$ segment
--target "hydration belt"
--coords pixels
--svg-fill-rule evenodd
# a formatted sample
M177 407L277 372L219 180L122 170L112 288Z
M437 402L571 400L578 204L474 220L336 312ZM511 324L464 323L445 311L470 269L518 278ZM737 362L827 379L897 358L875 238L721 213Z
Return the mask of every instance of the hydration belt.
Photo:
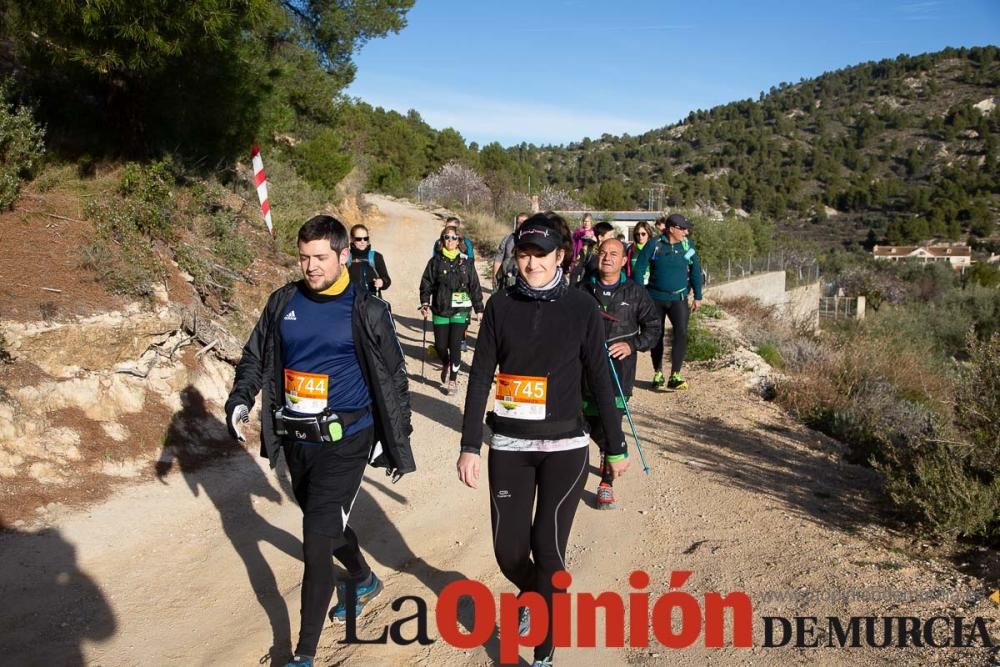
M285 414L285 407L280 407L274 411L274 424L276 434L284 440L332 443L340 441L344 436L344 429L348 426L355 423L369 413L370 405L355 411L334 413L328 409L318 415L291 415Z

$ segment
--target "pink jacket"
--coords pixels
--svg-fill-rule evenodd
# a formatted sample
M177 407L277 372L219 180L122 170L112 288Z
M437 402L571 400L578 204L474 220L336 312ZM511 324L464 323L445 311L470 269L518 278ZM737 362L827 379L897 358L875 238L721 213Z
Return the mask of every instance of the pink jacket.
M581 251L584 237L589 232L590 237L594 238L593 228L588 229L582 226L573 231L572 237L573 259L575 260L579 255Z

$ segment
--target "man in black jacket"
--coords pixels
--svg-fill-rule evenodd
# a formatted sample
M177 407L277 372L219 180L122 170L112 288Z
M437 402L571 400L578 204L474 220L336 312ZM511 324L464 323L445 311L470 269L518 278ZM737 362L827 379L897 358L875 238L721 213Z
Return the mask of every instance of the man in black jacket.
M625 401L631 397L636 371L636 352L648 350L663 335L655 306L645 289L637 283L627 279L624 272L624 266L627 259L624 244L615 238L609 238L602 242L597 253L597 273L586 279L582 285L598 302L605 325L606 344L624 396L618 395L615 401L620 413L624 415ZM584 414L590 426L591 436L602 451L602 476L597 495L599 509L614 509L615 501L612 485L613 477L607 464L616 458L605 454L607 441L595 407L585 393Z
M298 646L289 665L312 667L320 634L335 586L331 554L348 570L348 580L336 586L339 602L328 614L336 622L345 622L349 601L353 600L356 614L382 590L382 583L365 561L348 519L368 462L398 477L415 469L409 438L411 432L408 384L403 356L386 302L351 284L345 265L350 251L345 226L332 216L318 215L306 222L298 231L298 251L303 280L283 286L272 293L242 352L232 391L226 403L227 426L235 439L245 441L239 426L247 420L258 391L262 391L261 453L274 467L280 449L284 449L296 499L303 511L303 551L305 568L301 592L301 624Z

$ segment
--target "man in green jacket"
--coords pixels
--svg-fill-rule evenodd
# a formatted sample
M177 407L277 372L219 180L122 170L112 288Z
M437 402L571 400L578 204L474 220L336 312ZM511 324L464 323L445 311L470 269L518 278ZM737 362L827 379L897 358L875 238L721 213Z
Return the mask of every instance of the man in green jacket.
M648 254L644 253L637 260L633 275L642 277L649 268L649 279L646 287L657 309L661 325L669 318L672 332L671 369L669 379L665 380L662 370L664 346L662 337L651 350L654 369L653 389L661 389L682 390L688 388L688 384L680 374L687 347L687 332L690 313L699 309L702 298L702 273L694 242L688 239L691 223L684 216L675 213L657 220L657 227L665 226L665 232L656 242L652 252ZM694 299L689 308L688 297L693 290Z

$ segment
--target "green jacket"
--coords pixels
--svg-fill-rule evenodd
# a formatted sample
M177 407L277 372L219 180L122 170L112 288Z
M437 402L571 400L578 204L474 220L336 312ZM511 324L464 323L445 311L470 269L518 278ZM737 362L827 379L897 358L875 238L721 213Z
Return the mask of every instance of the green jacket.
M633 271L633 276L642 276L649 268L649 279L646 286L651 298L660 301L674 301L686 299L692 289L696 300L702 300L702 273L699 259L694 242L689 239L685 239L678 243L670 243L665 235L656 241L652 253L640 253Z

